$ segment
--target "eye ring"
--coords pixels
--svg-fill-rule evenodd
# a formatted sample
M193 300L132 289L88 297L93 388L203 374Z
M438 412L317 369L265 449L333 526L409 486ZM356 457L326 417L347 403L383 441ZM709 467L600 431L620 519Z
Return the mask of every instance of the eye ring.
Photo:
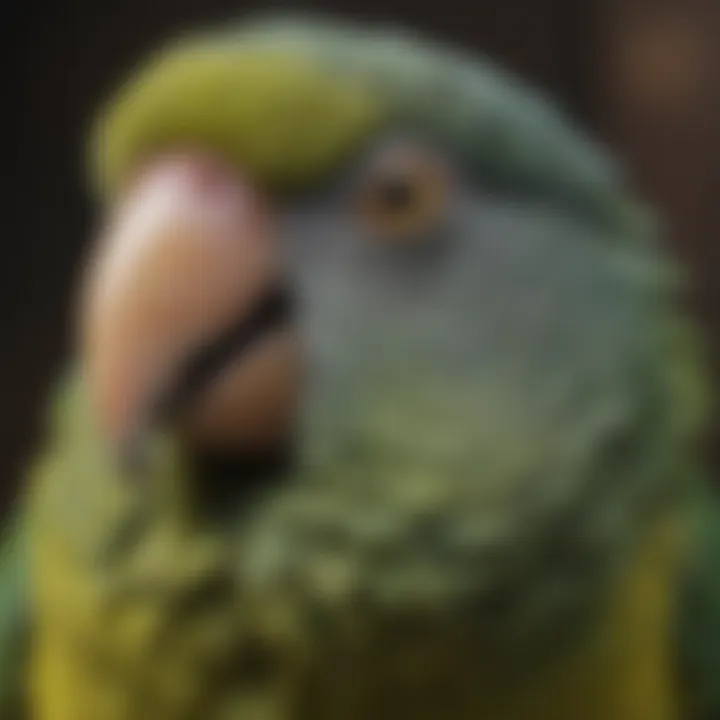
M451 175L446 162L437 152L416 143L404 142L385 146L375 153L365 168L355 195L356 211L361 225L372 237L385 241L396 243L414 242L437 227L445 213L451 193Z

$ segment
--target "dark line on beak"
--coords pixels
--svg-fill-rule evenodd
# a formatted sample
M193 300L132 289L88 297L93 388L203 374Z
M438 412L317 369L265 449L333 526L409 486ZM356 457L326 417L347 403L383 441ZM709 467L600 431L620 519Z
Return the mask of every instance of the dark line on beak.
M293 307L289 291L285 286L277 284L271 287L258 301L248 316L246 313L218 337L198 350L180 370L169 392L160 400L155 409L155 418L165 419L174 416L183 411L224 368L229 362L235 360L258 340L273 330L280 328L292 319Z

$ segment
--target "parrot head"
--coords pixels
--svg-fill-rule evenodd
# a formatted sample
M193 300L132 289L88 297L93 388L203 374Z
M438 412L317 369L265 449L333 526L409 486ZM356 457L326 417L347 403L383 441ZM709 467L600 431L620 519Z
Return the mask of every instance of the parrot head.
M362 28L329 21L266 21L173 44L138 71L100 119L93 147L93 178L107 205L108 223L93 251L80 304L81 357L96 415L110 442L123 454L154 428L175 432L187 446L249 452L274 446L292 433L312 477L326 478L313 492L324 502L302 504L305 519L273 525L273 541L302 552L290 528L331 525L354 546L394 547L366 584L379 597L478 597L489 588L514 588L512 597L522 599L540 564L547 570L547 607L565 608L576 584L598 579L588 568L607 567L653 505L673 488L673 469L689 446L695 421L685 382L694 372L685 360L673 306L676 284L653 240L651 226L602 152L538 95L487 63L398 29Z

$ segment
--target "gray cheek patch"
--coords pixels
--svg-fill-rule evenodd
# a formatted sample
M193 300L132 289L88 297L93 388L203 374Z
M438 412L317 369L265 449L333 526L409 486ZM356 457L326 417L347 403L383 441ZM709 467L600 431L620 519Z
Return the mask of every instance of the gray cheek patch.
M389 251L366 238L337 203L322 203L288 215L282 233L297 291L301 326L305 331L308 350L327 366L349 364L385 353L401 357L408 366L428 364L428 370L452 373L489 364L528 366L522 373L535 377L529 366L562 364L564 354L608 356L601 346L622 344L628 340L620 337L632 323L619 320L619 312L634 312L633 287L619 275L614 276L606 255L608 249L588 236L588 229L545 210L501 205L490 198L475 198L474 202L465 196L452 219L452 231L440 236L434 254Z

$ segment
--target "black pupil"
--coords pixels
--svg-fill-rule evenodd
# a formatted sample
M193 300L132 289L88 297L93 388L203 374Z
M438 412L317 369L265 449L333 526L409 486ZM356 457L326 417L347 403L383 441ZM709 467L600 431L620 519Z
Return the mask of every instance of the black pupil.
M380 179L376 189L376 198L379 208L385 212L394 213L400 213L412 208L416 201L416 189L410 178L399 176L391 176Z

